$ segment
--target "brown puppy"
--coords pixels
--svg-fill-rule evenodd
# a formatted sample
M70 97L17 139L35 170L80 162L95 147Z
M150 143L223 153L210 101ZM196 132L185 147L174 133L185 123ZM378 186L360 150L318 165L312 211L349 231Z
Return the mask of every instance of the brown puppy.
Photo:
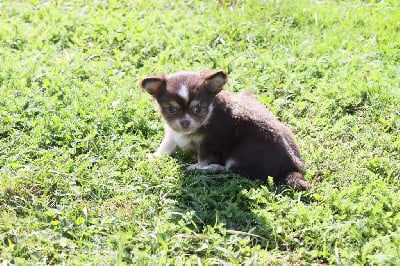
M227 80L227 74L223 71L212 72L208 71L194 72L182 71L174 74L149 77L142 80L141 87L155 98L160 112L165 121L165 134L161 144L154 156L170 155L179 147L196 153L198 157L198 163L188 167L188 169L210 171L232 171L252 179L265 179L269 176L273 176L275 182L283 183L300 190L304 190L312 186L303 179L303 162L298 147L290 130L259 102L250 95L245 93L237 94L221 91Z

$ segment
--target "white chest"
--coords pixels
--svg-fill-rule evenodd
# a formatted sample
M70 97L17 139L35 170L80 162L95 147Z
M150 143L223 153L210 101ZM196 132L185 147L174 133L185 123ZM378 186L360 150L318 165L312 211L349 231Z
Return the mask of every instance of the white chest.
M172 137L177 146L181 148L184 148L189 145L191 141L190 136L182 134L181 134L174 132L174 135L173 133Z
M177 146L183 149L190 150L196 149L198 146L202 138L200 135L192 134L183 134L175 132L172 135L172 137Z

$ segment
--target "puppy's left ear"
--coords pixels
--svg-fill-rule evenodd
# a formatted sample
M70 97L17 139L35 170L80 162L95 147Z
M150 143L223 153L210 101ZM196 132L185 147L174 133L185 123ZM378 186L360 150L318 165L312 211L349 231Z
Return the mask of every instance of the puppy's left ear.
M216 94L220 92L225 84L226 84L228 77L227 73L224 71L216 71L218 72L214 72L205 76L205 84L213 94Z
M141 88L150 94L154 97L156 97L158 96L165 85L166 81L164 77L155 76L153 77L149 77L142 80L140 84Z

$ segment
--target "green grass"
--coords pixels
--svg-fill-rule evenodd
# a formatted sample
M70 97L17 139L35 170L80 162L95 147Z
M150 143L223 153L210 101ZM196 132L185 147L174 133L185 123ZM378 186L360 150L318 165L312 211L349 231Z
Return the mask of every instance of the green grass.
M1 1L0 9L0 261L20 265L57 264L77 265L142 264L164 265L196 264L295 265L400 265L400 2L396 0L378 1L291 1L287 0L211 1L33 1ZM310 192L295 192L270 183L252 182L236 175L228 178L186 172L184 166L194 160L181 153L149 162L145 156L156 149L162 137L162 124L153 107L151 98L139 89L139 80L153 73L205 69L227 69L230 79L226 89L232 91L250 90L283 121L293 129L306 162L306 179L316 186Z

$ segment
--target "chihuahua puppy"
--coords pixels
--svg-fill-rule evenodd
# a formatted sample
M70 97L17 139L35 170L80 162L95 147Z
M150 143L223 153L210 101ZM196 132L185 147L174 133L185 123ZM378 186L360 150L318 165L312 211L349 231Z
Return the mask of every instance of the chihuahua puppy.
M182 71L174 74L154 76L146 78L141 81L141 87L156 99L157 108L165 121L165 127L164 137L159 148L153 155L157 157L166 154L171 155L179 147L194 152L198 158L198 163L188 166L188 169L215 172L230 171L252 179L267 179L269 175L278 183L283 183L299 190L311 188L310 184L303 179L303 162L298 147L290 130L284 125L266 108L248 93L235 94L221 90L227 81L227 75L225 71L206 71L196 72Z

